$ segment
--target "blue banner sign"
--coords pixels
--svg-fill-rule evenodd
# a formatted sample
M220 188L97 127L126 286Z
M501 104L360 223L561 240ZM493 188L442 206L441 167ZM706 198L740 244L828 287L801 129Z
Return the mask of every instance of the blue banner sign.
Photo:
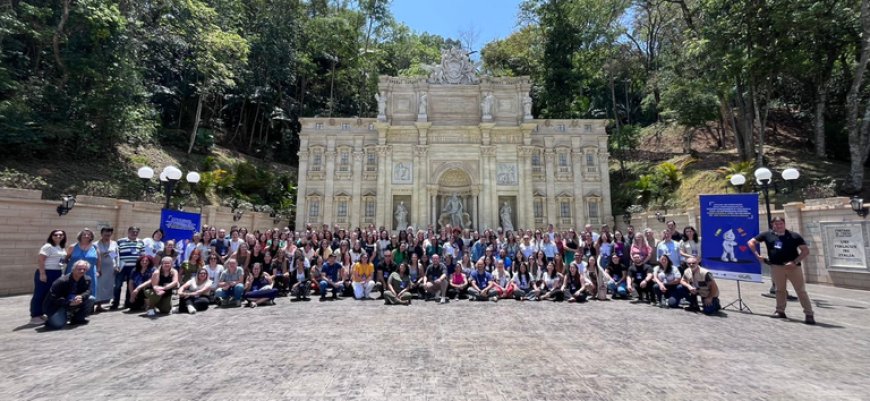
M164 233L163 242L171 239L176 241L176 243L180 244L191 239L194 233L200 230L201 214L183 212L169 209L162 209L160 226ZM177 248L181 253L186 248L177 246Z
M700 195L701 234L701 243L702 265L713 273L716 278L744 281L762 282L762 271L760 263L749 248L747 242L759 233L758 193L744 194Z

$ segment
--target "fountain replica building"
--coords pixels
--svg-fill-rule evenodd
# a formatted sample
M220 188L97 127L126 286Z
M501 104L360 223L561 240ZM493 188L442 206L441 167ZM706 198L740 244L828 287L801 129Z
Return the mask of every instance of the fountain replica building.
M450 226L482 230L488 228L540 228L553 224L558 229L576 228L586 223L599 224L611 219L607 142L604 120L536 120L531 115L530 81L528 77L478 77L464 50L443 50L441 64L427 77L380 77L377 118L302 118L296 226L334 224L343 228L373 225L393 230L410 226L418 228Z

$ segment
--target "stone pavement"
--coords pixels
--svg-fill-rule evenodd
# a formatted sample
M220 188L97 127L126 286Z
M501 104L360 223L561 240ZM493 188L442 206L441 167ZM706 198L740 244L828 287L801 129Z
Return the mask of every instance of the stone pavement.
M143 315L114 312L92 316L90 325L48 333L27 325L29 296L0 298L0 341L3 345L0 400L101 400L105 399L290 400L713 400L776 399L799 400L870 400L870 292L811 285L807 286L816 306L817 326L803 325L799 302L790 302L787 311L792 321L769 319L775 300L760 296L768 284L742 284L744 299L756 315L727 310L720 318L617 301L580 304L454 301L446 305L418 302L408 307L353 301L293 303L282 297L275 306L204 311L194 316L172 315L150 320ZM736 298L736 283L720 280L723 304Z

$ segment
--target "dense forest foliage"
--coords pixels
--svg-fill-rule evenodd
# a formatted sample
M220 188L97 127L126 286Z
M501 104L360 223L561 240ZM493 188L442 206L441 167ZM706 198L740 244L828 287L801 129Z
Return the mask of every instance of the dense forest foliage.
M458 46L479 57L481 74L531 76L537 118L607 118L613 121L611 145L617 157L636 146L638 127L666 121L715 133L724 147L724 135L732 135L740 158L762 165L770 113L783 112L811 127L807 132L815 157L851 161L851 172L842 191L857 192L862 188L870 143L870 88L866 79L870 50L870 0L525 0L518 11L517 29L510 37L477 46L474 32L457 33L456 39L415 32L391 16L388 0L12 0L0 6L0 154L5 157L93 156L117 144L169 143L191 152L206 153L215 142L257 157L296 163L298 116L375 116L374 97L378 75L420 75L439 58L441 48ZM690 148L694 130L687 130L684 148Z

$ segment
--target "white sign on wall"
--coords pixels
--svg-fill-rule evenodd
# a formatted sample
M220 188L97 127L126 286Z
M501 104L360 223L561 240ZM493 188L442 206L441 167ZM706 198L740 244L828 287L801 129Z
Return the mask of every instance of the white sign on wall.
M867 244L865 240L865 228L863 223L859 222L855 223L833 222L821 222L826 265L830 269L868 269L867 252Z

